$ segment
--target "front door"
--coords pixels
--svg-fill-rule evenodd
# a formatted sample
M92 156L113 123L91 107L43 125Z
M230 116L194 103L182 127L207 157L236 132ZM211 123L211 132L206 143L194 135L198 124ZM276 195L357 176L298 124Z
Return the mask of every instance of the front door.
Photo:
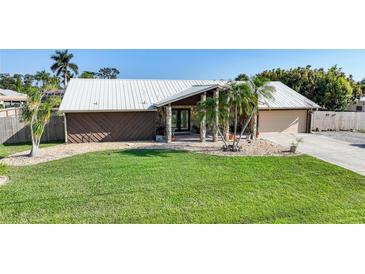
M190 109L173 109L172 112L172 127L175 131L176 132L183 132L190 131Z

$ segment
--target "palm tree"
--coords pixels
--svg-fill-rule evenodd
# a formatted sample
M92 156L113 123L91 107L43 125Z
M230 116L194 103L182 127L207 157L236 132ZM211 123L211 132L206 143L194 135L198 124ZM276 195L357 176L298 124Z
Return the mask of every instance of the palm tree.
M71 53L68 53L68 50L60 51L61 50L56 50L55 54L50 57L56 62L51 66L51 69L58 77L61 73L63 78L64 84L65 89L69 78L71 78L71 74L70 71L73 71L77 76L78 72L78 66L74 63L70 63L71 59L75 56Z
M22 109L22 120L26 122L30 125L32 144L32 148L30 154L31 158L32 157L39 155L39 147L41 138L44 131L45 126L49 121L51 116L52 110L55 106L59 105L60 99L59 97L53 96L43 101L43 96L39 88L35 87L31 87L28 92L28 98L26 103Z
M245 130L250 122L253 121L252 130L252 136L255 140L256 136L257 124L257 115L259 111L259 103L268 105L267 99L272 100L273 98L272 94L275 90L275 87L269 85L269 79L258 77L253 77L246 82L250 89L248 104L245 104L246 112L249 116L245 124L242 128L239 137L234 147L239 148L239 143Z
M259 103L266 103L260 99L271 99L274 87L270 86L265 79L257 78L253 78L243 83L233 82L228 83L220 92L218 114L219 125L215 125L214 118L216 114L215 102L216 98L208 98L204 101L199 102L197 107L198 113L198 120L201 121L205 115L207 124L216 128L224 143L224 149L229 149L232 151L238 151L240 141L244 132L247 128L250 122L254 120L258 112ZM232 144L228 146L228 140L225 139L220 129L219 124L223 125L225 128L232 118L234 122L234 137ZM241 120L242 126L238 139L237 136L238 120L244 116L243 113L247 119L242 121ZM253 136L255 134L254 129L255 131L256 124L254 124Z
M197 107L197 121L202 122L204 118L207 125L207 126L217 130L218 133L224 143L224 145L227 149L228 145L227 140L225 139L219 126L219 124L221 124L225 125L227 117L226 112L222 111L225 107L224 103L220 104L219 103L218 110L218 124L216 124L216 118L215 118L217 114L216 111L217 98L213 97L209 97L204 101L202 101L198 102ZM218 101L220 103L222 102L226 102L225 97L226 99L225 93L220 93Z
M48 81L50 77L50 74L48 73L44 70L36 72L35 76L34 74L35 80L37 80L39 83L41 80L42 84L42 87L44 87Z
M56 91L60 89L60 80L58 76L54 75L55 76L50 77L43 87L43 90L46 91Z

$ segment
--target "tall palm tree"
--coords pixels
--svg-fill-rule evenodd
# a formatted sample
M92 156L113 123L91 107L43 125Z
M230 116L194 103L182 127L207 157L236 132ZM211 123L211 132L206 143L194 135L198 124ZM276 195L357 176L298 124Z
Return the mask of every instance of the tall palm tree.
M56 50L54 55L50 57L56 62L51 66L51 69L58 77L61 73L63 78L65 88L67 85L68 80L71 76L69 71L73 71L77 76L78 72L78 66L74 63L71 62L71 59L75 56L71 53L68 53L68 50L60 51L62 50Z
M48 73L44 70L40 71L39 71L33 76L35 76L35 80L39 81L37 82L42 82L42 87L44 87L50 78L50 74Z

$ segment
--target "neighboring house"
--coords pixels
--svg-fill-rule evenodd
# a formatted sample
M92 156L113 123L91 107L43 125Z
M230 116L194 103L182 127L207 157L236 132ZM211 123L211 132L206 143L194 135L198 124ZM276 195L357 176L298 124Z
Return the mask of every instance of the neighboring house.
M22 93L17 92L12 90L4 89L0 89L0 108L20 107L27 99L27 95Z
M196 131L205 132L204 125L200 126L196 121L196 105L205 96L217 96L221 86L226 84L226 81L201 80L129 80L113 79L109 80L101 79L71 79L65 92L59 111L65 113L65 139L70 143L87 142L118 141L135 140L153 140L157 134L165 134L170 141L172 129L176 133L187 133ZM273 99L260 106L258 125L259 132L309 132L310 126L310 111L321 107L280 82L269 82L276 90L273 94Z
M365 96L363 97L362 97L357 100L351 104L350 105L348 109L350 111L354 111L361 112L365 111Z
M43 96L44 100L52 96L58 96L62 99L64 95L65 91L63 89L61 90L51 90L43 91Z

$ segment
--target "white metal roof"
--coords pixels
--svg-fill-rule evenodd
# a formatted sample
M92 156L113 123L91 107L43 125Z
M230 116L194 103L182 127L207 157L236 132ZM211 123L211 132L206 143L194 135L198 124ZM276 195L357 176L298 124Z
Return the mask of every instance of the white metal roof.
M68 85L59 110L63 112L94 112L117 111L139 111L154 110L156 105L160 105L169 100L173 100L185 98L189 95L193 95L213 86L224 85L228 81L208 80L140 80L118 79L71 79ZM320 108L316 104L283 84L279 82L269 82L277 89L273 94L274 100L268 102L269 106L263 105L259 107L264 108Z
M0 87L0 96L18 97L23 97L21 96L25 97L27 96L26 94L17 92L12 90L6 89L1 89Z
M195 85L209 85L224 84L226 81L198 80L140 80L118 79L71 79L67 87L64 97L60 106L60 111L67 112L114 111L131 111L154 110L154 104L191 87Z
M263 98L261 99L262 103L258 104L260 109L312 109L321 108L320 106L299 93L282 83L278 81L273 81L268 84L276 89L273 93L273 100L268 100Z

